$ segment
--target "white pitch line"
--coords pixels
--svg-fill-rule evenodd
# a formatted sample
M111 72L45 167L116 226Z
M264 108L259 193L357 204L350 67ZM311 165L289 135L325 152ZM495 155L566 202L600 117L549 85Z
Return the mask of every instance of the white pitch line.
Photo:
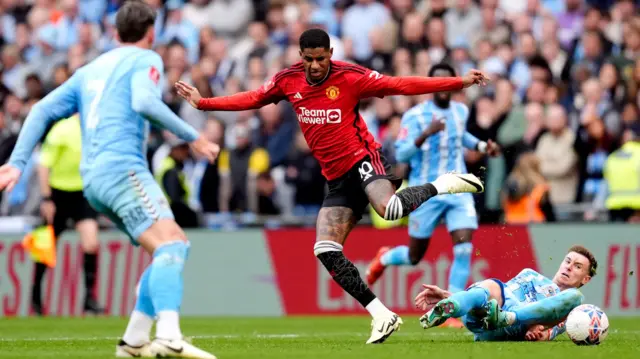
M187 336L188 338L199 339L246 339L250 338L265 339L285 339L308 338L348 337L365 337L369 334L361 333L324 333L320 334L251 334L247 335L231 334L207 335L197 335ZM0 342L45 342L68 341L86 341L117 340L122 338L120 337L110 336L96 337L62 337L40 338L35 337L17 338L0 338ZM421 334L417 333L395 333L394 336L414 336L418 335L433 336L447 336L453 333L435 332L426 332ZM463 333L466 335L471 335L471 333Z
M198 335L188 336L188 338L199 339L248 339L252 338L261 339L286 339L309 338L351 337L368 337L367 333L325 333L313 334L309 333L305 334L251 334L247 335L233 334L203 335ZM0 342L47 342L70 341L92 341L117 340L122 337L110 336L104 336L100 337L96 336L94 337L63 337L41 338L32 337L20 338L0 338ZM431 336L435 337L456 335L459 334L471 336L472 332L426 332L410 332L412 333L403 332L395 333L394 336L416 336L414 337ZM609 334L640 334L640 330L612 330Z

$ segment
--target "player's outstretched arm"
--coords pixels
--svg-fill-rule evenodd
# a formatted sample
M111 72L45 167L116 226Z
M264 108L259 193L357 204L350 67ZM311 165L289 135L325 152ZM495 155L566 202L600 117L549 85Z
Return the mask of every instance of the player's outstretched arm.
M360 97L364 98L377 96L378 97L397 95L403 95L412 96L438 92L457 91L471 86L475 84L484 85L491 79L481 71L473 69L461 77L425 77L409 76L395 77L385 76L373 71L367 73L362 76L357 86L360 90Z
M8 163L0 168L0 191L6 188L10 191L17 182L20 175L38 142L40 141L49 125L54 121L69 117L78 111L79 73L75 73L71 78L49 94L35 105L32 108L27 117L19 135L17 142Z
M197 109L205 111L240 111L260 108L270 103L267 97L262 92L258 90L241 92L230 96L226 96L209 98L203 98L200 94L197 88L179 80L175 85L177 93L192 106Z
M191 148L197 153L207 158L210 162L214 161L218 154L220 149L218 145L210 142L199 134L194 128L175 114L162 100L162 91L160 78L163 70L163 65L159 55L155 54L148 56L141 60L139 69L133 75L131 79L132 99L131 97L132 109L160 127L168 130L180 138L190 143Z

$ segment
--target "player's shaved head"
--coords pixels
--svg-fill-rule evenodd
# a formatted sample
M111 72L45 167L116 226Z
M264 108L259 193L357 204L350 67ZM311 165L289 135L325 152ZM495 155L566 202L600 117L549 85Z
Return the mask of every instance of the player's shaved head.
M300 37L300 54L304 66L307 79L310 83L316 83L321 81L327 77L330 66L330 61L333 51L330 46L330 40L329 36L324 30L315 28L304 31Z
M116 18L116 26L118 35L121 43L131 44L136 43L144 39L147 34L154 24L156 19L156 14L154 9L144 2L137 0L129 0L118 11Z

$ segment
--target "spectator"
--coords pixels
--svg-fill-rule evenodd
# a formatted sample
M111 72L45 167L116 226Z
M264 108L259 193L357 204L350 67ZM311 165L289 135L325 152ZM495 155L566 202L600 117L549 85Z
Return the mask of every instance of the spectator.
M206 17L209 21L209 26L210 24L218 35L228 39L233 39L238 37L244 32L252 18L253 14L253 3L249 0L235 0L231 1L225 0L212 0L210 5L207 7L206 12L200 13L208 15ZM192 17L190 12L188 18Z
M540 160L540 169L542 174L550 185L550 200L553 205L569 204L574 202L576 198L576 191L578 183L577 156L574 149L575 135L567 125L567 118L565 110L559 105L554 105L549 107L546 119L546 125L548 132L542 135L539 141L535 151Z
M608 158L605 166L604 177L608 185L608 195L606 199L606 207L609 211L611 221L619 221L640 223L640 126L640 122L635 122L627 132L628 141L617 151L611 154Z
M186 228L191 228L198 227L198 218L196 212L191 209L189 205L189 200L191 189L184 172L184 165L189 156L189 147L187 143L179 139L173 139L169 142L170 150L169 155L164 159L158 171L155 175L157 181L163 190L169 202L172 211L179 226Z
M220 202L220 181L219 159L212 164L201 159L196 162L194 173L198 173L198 165L205 165L205 168L201 176L197 175L192 175L192 181L196 194L200 209L205 213L215 213L220 212L221 205ZM221 148L224 148L224 126L221 121L211 116L206 122L203 132L207 139L215 143L219 144Z
M532 151L521 155L516 165L506 182L505 187L502 193L502 200L505 211L505 222L509 224L524 224L540 222L551 222L555 221L555 216L549 193L549 185L542 175L540 161Z
M308 215L316 215L321 207L325 194L325 180L322 174L321 168L318 162L311 153L302 132L298 131L296 135L293 149L288 158L286 174L286 182L294 186L295 190L294 209L294 214L299 216Z
M18 47L15 45L6 45L2 50L1 58L2 68L2 84L21 98L25 96L26 94L23 84L26 77L30 71L27 65L20 62L20 53Z
M483 18L480 11L474 3L470 0L455 0L455 7L451 8L444 17L444 20L446 28L446 38L447 44L451 45L459 39L461 38L468 39L478 32L481 27L483 22Z
M189 63L193 64L198 61L199 51L199 34L197 29L188 19L184 17L182 8L183 4L183 0L168 0L166 4L167 11L167 19L163 30L161 42L164 43L169 43L173 41L180 42L187 50Z
M571 42L578 37L581 32L582 34L583 20L583 0L565 0L565 11L558 16L558 20L559 28L558 37L563 48L569 49Z
M372 55L373 51L370 44L369 35L372 30L378 26L380 26L390 20L390 12L385 6L373 0L356 0L356 4L348 8L345 12L342 22L341 32L347 44L345 47L346 51L346 55L353 59L360 64L366 64Z
M62 12L61 16L53 22L56 32L55 49L64 51L68 49L72 46L77 43L79 39L78 35L82 20L79 15L78 0L62 0L60 4Z
M251 141L250 131L249 126L245 123L236 123L233 129L233 133L235 138L235 147L231 150L222 150L218 160L221 179L221 212L243 212L258 213L259 207L259 196L257 184L258 175L268 171L269 167L269 157L268 153L265 149L255 146Z
M297 122L295 118L295 114L289 104L278 105L272 104L265 106L258 110L258 116L260 120L260 126L255 133L253 143L258 146L267 150L270 162L269 167L276 167L284 164L296 131Z

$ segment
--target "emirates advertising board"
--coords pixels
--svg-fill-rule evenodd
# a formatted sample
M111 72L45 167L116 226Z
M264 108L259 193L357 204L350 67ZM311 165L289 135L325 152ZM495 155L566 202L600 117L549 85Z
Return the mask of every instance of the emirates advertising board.
M182 314L188 316L273 316L296 315L343 315L366 314L359 304L337 286L313 254L315 232L311 229L282 229L278 230L246 230L234 232L187 231L192 247L184 272L184 295ZM578 243L592 250L599 262L598 273L590 283L581 289L587 302L601 307L611 316L640 316L640 227L629 225L584 225L483 226L475 233L472 266L469 283L488 278L507 280L524 268L531 268L552 277L570 246ZM139 248L131 246L128 239L118 232L104 232L100 234L99 273L96 294L110 316L127 316L134 306L134 289L141 274L151 258ZM423 283L436 284L446 288L449 268L452 261L452 243L445 228L437 228L423 262L414 267L390 267L373 289L385 304L397 313L421 315L411 303ZM84 291L82 268L82 254L76 233L63 234L57 243L57 266L48 272L43 285L45 313L52 316L81 316ZM0 234L0 316L27 316L32 314L29 307L34 263L21 246L22 236ZM359 226L350 234L344 253L356 264L362 274L380 246L407 244L408 236L405 227L382 230Z

